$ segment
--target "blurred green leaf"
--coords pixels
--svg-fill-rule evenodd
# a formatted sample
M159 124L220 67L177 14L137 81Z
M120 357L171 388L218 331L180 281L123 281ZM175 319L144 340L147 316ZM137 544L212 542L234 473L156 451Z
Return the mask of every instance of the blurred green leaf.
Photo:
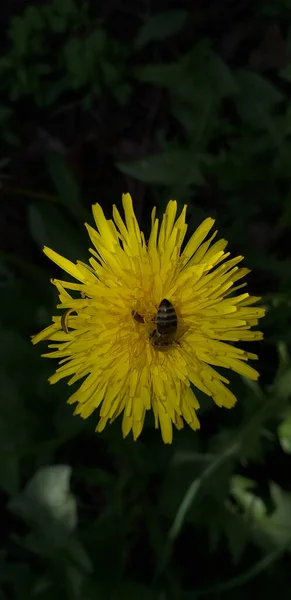
M291 225L291 194L288 190L286 197L283 199L282 204L282 208L278 223L278 228L282 230L287 230Z
M275 544L279 546L281 545L288 544L289 551L291 551L291 493L285 491L276 484L271 481L270 487L270 491L273 502L275 506L275 510L273 512L261 525L262 530L270 537Z
M4 157L0 159L0 173L1 171L1 170L5 168L11 161L11 158L9 157Z
M102 29L95 29L86 39L85 47L87 62L90 65L93 60L93 65L97 59L98 60L101 61L101 59L105 50L106 44L106 32Z
M69 556L72 563L77 566L85 573L91 573L93 570L92 562L82 544L76 539L70 538L68 547L67 548L67 552Z
M212 48L209 40L200 40L189 53L184 56L182 61L184 69L187 74L192 80L195 87L195 95L201 86L207 85L213 94L221 98L236 94L239 90L236 80L228 66ZM179 88L177 92L179 95Z
M5 360L0 356L1 367L0 372L1 402L0 415L0 487L6 491L10 496L18 492L20 483L20 465L17 453L17 449L21 446L28 443L35 424L35 420L33 416L30 417L23 395L23 387L21 373L21 369L25 372L25 363L28 358L19 347L19 336L15 335L13 339L14 342L9 349L9 342L12 342L12 336L2 330L0 333L1 339L1 354L5 356Z
M275 561L279 559L284 552L285 546L283 545L274 551L269 553L256 563L249 569L235 577L205 588L203 589L196 589L194 598L213 595L221 592L225 592L232 589L236 589L236 597L238 592L238 588L250 581L268 569ZM193 592L187 592L182 595L183 600L193 600ZM242 597L243 599L245 596L245 592Z
M195 96L191 99L191 103L179 98L174 98L173 105L173 116L184 126L186 136L191 140L191 144L195 143L195 144L200 150L206 146L209 142L210 137L214 135L216 123L218 122L218 108L217 99L213 97L206 85L204 88L200 87Z
M286 369L277 376L274 382L274 388L275 392L278 396L284 400L288 400L291 396L291 367L289 366L290 367Z
M288 65L281 69L279 74L280 74L281 77L289 82L291 82L291 64L288 64Z
M27 27L31 30L40 30L42 29L44 24L43 21L42 16L42 12L38 7L33 5L28 5L24 13L25 21Z
M1 331L0 360L1 365L5 367L9 373L13 375L17 368L20 370L27 367L28 365L33 363L33 359L35 355L34 350L29 339L22 336L19 332L12 329L6 329L2 328ZM18 374L18 379L19 377L19 371Z
M227 540L233 563L236 565L240 562L250 540L251 536L250 529L246 520L241 518L235 511L231 503L226 501L224 507L225 512L224 515L224 530Z
M85 233L79 232L69 218L64 216L58 208L51 204L31 203L28 207L28 223L31 235L38 247L42 249L44 246L48 246L57 252L74 261L79 260L86 260L87 256L85 249L86 243Z
M45 271L36 267L30 263L27 263L16 255L6 255L6 264L17 268L21 276L16 278L12 277L5 282L4 279L4 273L0 266L0 279L1 299L0 303L2 314L0 318L0 323L3 326L8 325L16 331L25 335L33 328L37 326L41 327L46 325L50 316L52 307L55 305L55 294ZM20 356L18 353L18 346L15 347L14 353L21 364ZM0 357L5 361L5 356L2 356L0 348ZM34 286L34 294L31 295L32 286ZM20 343L22 347L21 339Z
M175 10L170 10L160 13L156 13L148 17L140 29L135 40L135 44L136 48L141 48L152 41L161 40L176 34L181 30L184 25L188 13L182 9L177 9Z
M239 448L239 442L233 442L219 455L212 460L209 465L204 468L200 473L198 477L194 478L187 488L180 501L170 529L168 533L163 552L162 553L159 564L157 565L156 578L158 578L164 569L171 552L173 543L180 533L190 510L192 509L194 503L201 491L203 491L204 487L215 474L219 470L226 464L236 456Z
M1 255L0 258L0 287L1 291L7 287L8 286L14 283L15 279L15 276L12 270L5 264L3 260L1 260Z
M207 531L210 540L211 552L219 551L219 544L226 538L233 563L236 565L240 562L249 542L251 538L251 529L246 519L238 512L236 507L231 500L225 499L222 503L208 496L203 499L198 515L199 523L204 525Z
M82 467L81 469L77 469L75 474L78 479L84 483L89 483L92 485L97 485L105 487L112 486L115 482L115 476L104 469L98 468L87 469Z
M76 500L70 491L70 484L71 468L67 465L54 465L40 468L28 483L22 492L16 496L9 502L9 509L27 522L34 525L41 531L42 535L56 543L61 541L65 538L75 529L77 522Z
M9 36L14 45L14 49L19 56L21 56L25 54L28 48L28 41L30 33L29 29L26 24L25 20L20 17L14 17L11 22L9 30Z
M272 117L272 112L274 108L283 101L284 97L282 93L267 79L253 72L241 69L236 72L236 81L239 87L239 93L235 97L237 111L240 117L256 129L268 129L276 139L277 129L273 126Z
M241 102L243 97L252 89L252 94L250 94L249 99L250 102L260 102L264 106L273 106L281 102L284 98L283 94L273 85L269 81L268 79L261 76L256 73L242 69L237 71L236 76L236 80L239 86L241 95L239 99Z
M13 113L13 110L9 107L2 105L0 105L0 124L1 126L9 120Z
M206 90L211 93L218 99L237 93L239 89L238 85L229 68L211 48L208 40L202 40L194 46L192 50L180 58L177 62L165 63L159 63L136 67L134 73L138 80L154 84L160 87L165 87L171 91L175 97L186 99L190 103L195 103L197 94L205 94Z
M117 593L113 598L113 600L160 600L161 594L153 590L153 589L142 584L134 581L124 581L121 587Z
M181 500L186 493L190 485L193 480L199 480L199 476L203 468L203 464L192 463L174 464L164 473L163 483L159 498L159 512L168 518L173 519L175 516L179 507ZM192 511L190 509L185 518L186 522L191 522L194 516ZM175 481L175 486L173 486L173 481Z
M54 184L60 200L63 205L67 208L69 213L82 225L83 221L87 214L83 206L81 201L79 188L71 170L70 170L64 156L60 153L53 150L48 150L45 155L45 158L48 171Z
M17 146L20 145L20 140L18 136L12 132L10 131L4 131L2 135L3 141L4 141L9 145L13 146Z
M159 63L136 67L134 73L135 77L140 81L144 83L151 83L156 85L160 87L173 88L181 81L182 72L181 67L182 66L178 61L177 63L173 62L174 63Z
M256 485L256 482L240 475L234 475L231 477L230 488L231 493L238 503L244 510L249 520L255 519L256 520L261 518L266 515L266 507L262 499L251 491Z
M173 150L159 154L128 162L118 162L117 166L120 171L141 181L148 183L162 184L169 185L183 181L184 185L188 185L194 183L199 184L203 183L203 176L201 172L201 167L203 162L203 158L197 154L193 154L186 150Z
M283 450L288 454L291 454L291 408L288 408L284 414L281 422L278 427L278 431L277 429L279 441Z
M23 414L22 400L16 384L11 378L2 371L0 371L1 397L0 426L0 488L10 495L17 493L20 483L20 477L19 462L17 458L9 457L5 456L5 453L11 451L18 442L18 435L21 439L25 438L25 429L22 429L23 421L25 422L25 413ZM1 456L4 452L4 461ZM15 417L17 414L17 420Z

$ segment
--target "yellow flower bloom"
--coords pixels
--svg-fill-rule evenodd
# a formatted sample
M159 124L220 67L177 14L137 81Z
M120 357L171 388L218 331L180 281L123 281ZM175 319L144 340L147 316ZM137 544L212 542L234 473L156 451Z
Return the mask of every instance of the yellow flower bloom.
M75 279L77 283L52 280L58 291L62 316L53 317L53 324L32 338L33 343L49 339L53 352L42 355L60 359L60 366L50 379L52 384L64 377L69 377L69 385L85 377L78 390L69 398L69 403L78 403L74 413L86 418L100 406L100 419L96 430L100 431L123 412L122 431L124 437L132 430L135 441L142 432L146 411L153 409L156 429L160 426L164 443L172 443L172 423L180 430L185 420L194 431L200 427L196 412L199 405L191 384L214 399L216 405L231 408L237 399L226 386L230 382L212 366L228 368L256 381L259 375L246 361L258 357L225 342L249 341L262 339L262 333L251 329L264 314L264 309L251 306L260 299L245 293L235 296L230 294L246 284L234 285L250 271L238 266L243 257L229 258L224 239L211 244L218 231L205 241L215 221L209 217L199 226L181 252L181 248L186 232L186 205L176 219L177 201L169 201L160 226L153 209L151 233L147 244L135 217L130 194L124 194L123 199L125 223L114 205L113 210L113 221L106 219L99 204L93 205L93 212L97 230L86 224L92 244L90 266L79 261L75 264L45 246L44 251L47 256ZM175 339L169 345L161 346L153 341L157 326L156 318L159 305L163 299L169 300L177 316L178 325ZM76 299L70 291L80 296Z

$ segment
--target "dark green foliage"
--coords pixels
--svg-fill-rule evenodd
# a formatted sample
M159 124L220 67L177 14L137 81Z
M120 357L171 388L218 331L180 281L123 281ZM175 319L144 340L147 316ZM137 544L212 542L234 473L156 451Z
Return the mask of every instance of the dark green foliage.
M20 13L6 12L7 28L0 60L0 179L1 183L0 324L0 485L1 507L0 599L33 600L153 600L244 599L249 595L286 600L290 598L291 506L291 262L290 251L291 219L291 61L291 0L182 2L174 4L137 2L114 3L55 0L24 4ZM176 198L180 209L186 202L190 234L205 216L216 217L220 235L229 240L229 251L243 254L252 272L248 278L250 292L262 296L264 341L246 349L259 353L260 383L249 382L233 373L227 374L239 402L232 411L218 409L199 392L201 432L176 431L172 447L164 446L149 414L139 441L122 440L120 419L100 434L93 433L98 418L94 414L86 421L74 416L66 401L71 391L63 381L52 387L46 382L56 363L40 357L46 346L32 347L30 336L48 325L56 313L57 295L49 279L63 274L40 253L45 244L72 260L87 260L90 244L83 222L92 223L91 203L100 202L108 218L114 202L120 207L121 192L132 191L135 208L147 239L152 205L156 205L160 217L169 198Z

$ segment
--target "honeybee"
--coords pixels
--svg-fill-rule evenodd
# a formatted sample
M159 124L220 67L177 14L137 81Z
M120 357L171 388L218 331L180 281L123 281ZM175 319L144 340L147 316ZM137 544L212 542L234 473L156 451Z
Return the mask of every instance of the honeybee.
M68 316L75 310L69 308L64 311L61 318L61 327L63 331L67 334L69 333L68 328L67 322Z
M150 340L152 345L157 349L164 349L172 345L176 340L177 331L178 323L178 319L176 311L174 307L170 301L164 298L159 305L155 321L156 328L150 336Z

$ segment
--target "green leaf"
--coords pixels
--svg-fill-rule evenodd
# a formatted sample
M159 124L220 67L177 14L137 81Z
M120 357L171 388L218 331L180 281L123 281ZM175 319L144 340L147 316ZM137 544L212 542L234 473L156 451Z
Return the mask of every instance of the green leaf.
M121 106L125 106L128 103L130 96L132 88L129 83L121 83L118 85L113 87L112 89L112 93L115 99Z
M201 492L203 492L205 484L209 488L209 481L216 475L218 471L226 466L228 468L228 463L233 461L239 449L239 442L235 441L230 443L221 454L214 458L206 468L200 472L199 476L193 479L183 495L178 507L166 540L164 549L161 555L160 561L157 566L156 579L164 569L171 552L172 547L175 540L179 535L190 510L192 510L194 503Z
M199 89L189 104L185 99L175 98L173 100L172 112L174 117L182 124L185 130L185 134L189 138L190 143L201 150L206 147L210 140L216 133L218 121L218 111L219 107L216 99L208 88L204 87Z
M247 524L237 512L236 507L228 500L222 502L209 497L203 499L202 508L199 512L199 523L203 524L207 530L209 536L211 547L211 552L217 550L218 544L222 538L226 537L231 555L234 564L238 564L247 545L251 537L249 528Z
M83 60L84 48L84 44L79 38L75 37L71 37L66 43L63 49L63 53L65 64L65 68L69 73L73 88L77 89L83 86L87 83L88 77L87 73L88 69Z
M244 572L234 577L227 580L202 589L196 589L192 591L184 593L181 600L191 600L205 596L208 598L221 593L232 589L236 590L236 598L238 593L237 588L251 581L266 570L271 567L271 565L279 559L285 550L285 546L283 545L274 551L267 554L250 568ZM245 599L245 591L241 597L241 598Z
M64 76L64 78L63 78L58 81L56 80L52 82L43 98L43 106L49 106L55 102L59 97L59 96L65 92L69 89L70 89L69 77L68 76Z
M69 544L67 550L70 558L72 562L76 565L83 571L86 573L91 573L93 570L93 566L91 561L86 551L81 543L76 539L70 537Z
M282 421L278 427L277 431L280 444L285 453L290 454L291 454L291 408L288 408L284 414L283 420Z
M273 385L275 394L279 397L284 400L288 400L290 398L291 394L291 369L289 366L289 368L276 377Z
M181 57L179 61L165 64L162 63L137 67L134 72L136 77L141 81L151 83L161 87L165 87L171 91L174 97L180 98L188 101L190 105L197 103L197 96L205 95L206 92L213 96L213 102L238 92L238 85L227 65L221 59L210 47L208 42L204 40L197 44L189 53Z
M118 83L119 77L119 73L118 68L111 63L108 62L104 60L100 65L102 72L105 86L112 87L110 86L114 86Z
M12 19L10 26L9 32L9 36L13 44L14 49L19 56L24 56L28 49L28 44L29 36L30 32L24 19L18 16Z
M166 12L156 13L148 17L140 29L138 34L134 43L135 47L139 49L143 47L151 41L162 40L178 33L184 25L188 12L182 9L177 9L175 10L169 10Z
M175 87L181 80L181 64L178 62L175 62L166 64L162 63L152 64L135 68L134 73L135 77L140 81L144 83L151 83L156 85L160 87L165 87L171 89Z
M52 15L49 15L50 26L53 32L59 34L63 33L67 30L68 26L68 23L66 19L59 15L54 14L50 14Z
M235 475L231 477L230 488L231 493L238 503L244 510L250 519L260 519L266 515L266 507L264 503L260 497L256 495L250 490L255 487L256 483L255 481L249 479L239 475Z
M291 493L285 491L272 481L270 484L270 491L273 502L275 506L275 510L270 517L266 518L264 523L262 524L262 528L277 546L288 544L289 549L291 552Z
M285 178L290 181L290 171L291 149L291 143L287 140L282 141L279 147L274 158L273 167L274 176L277 178Z
M54 10L61 15L62 15L67 19L68 19L72 16L76 15L77 16L81 13L86 11L86 4L82 2L81 1L80 6L77 5L78 3L73 0L53 0L53 2Z
M25 421L25 415L22 404L22 399L16 384L11 377L2 370L0 372L1 398L0 423L0 488L10 495L17 493L20 485L20 473L18 458L10 457L9 454L15 447L19 443L18 436L20 436L20 443L25 437L25 427L22 427Z
M1 306L2 318L0 318L4 326L4 314L5 316L5 322L18 331L19 333L13 332L12 344L15 344L15 335L21 336L20 332L29 332L32 328L44 326L48 323L47 316L51 314L51 309L55 304L55 294L53 288L50 283L46 271L27 263L16 255L7 255L2 258L7 264L15 267L22 276L16 279L12 278L5 280L5 273L1 268L0 275L1 297ZM13 356L17 355L17 359L22 363L23 357L17 354L17 350L14 348ZM0 352L0 359L5 360L6 350L3 358L1 351L4 343L1 339ZM32 289L34 289L34 293L30 294Z
M105 31L102 29L96 29L85 39L85 51L87 55L88 60L93 64L97 61L101 62L106 46L107 37Z
M193 154L186 150L170 150L157 155L154 155L133 161L129 162L118 162L117 166L120 171L137 179L144 182L168 185L179 183L183 180L184 185L196 183L197 184L202 184L204 180L201 171L200 165L202 161L200 156Z
M275 106L282 102L284 98L283 94L265 78L255 73L244 70L239 70L236 74L236 80L240 91L235 98L236 105L239 116L244 120L250 124L256 129L266 129L270 131L275 139L278 131L273 127L272 116L272 112Z
M13 285L15 278L13 271L6 265L4 261L0 259L0 284L1 294L3 290L4 289L11 284ZM2 297L1 299L1 305L2 303Z
M279 73L280 77L281 77L286 80L286 81L291 82L291 64L288 64L288 65L281 69Z
M3 140L9 145L12 146L19 146L20 144L20 140L18 136L12 132L10 131L5 131L2 135Z
M19 462L16 449L28 442L30 434L31 425L34 425L34 418L30 419L28 411L26 409L22 392L21 369L25 369L27 358L21 351L18 344L20 336L14 335L14 343L10 348L8 331L0 331L1 341L1 354L6 352L5 363L1 355L0 360L2 367L0 371L1 402L0 413L0 488L10 495L12 495L18 492L20 483L20 477ZM10 359L14 350L14 362ZM24 364L20 364L22 359Z
M33 358L35 354L32 346L29 340L22 336L19 332L12 329L3 329L1 331L0 360L1 365L10 368L13 372L18 366L19 370L24 367L26 368L29 363L33 362Z
M27 7L22 18L26 25L31 31L35 30L38 31L42 30L44 25L41 9L37 7L32 5L33 6L27 6Z
M258 102L263 106L273 106L281 102L284 98L283 94L273 85L269 81L269 80L261 76L256 73L241 69L236 72L236 80L239 86L241 95L245 96L247 94L252 91L251 97L248 100Z
M140 583L133 581L124 581L121 585L116 595L114 595L112 600L158 600L161 598L161 594L146 586Z
M3 126L4 123L8 123L7 122L10 118L12 116L13 112L11 108L3 105L0 105L0 126Z
M71 170L66 161L64 156L60 153L52 150L48 150L45 155L46 166L54 184L61 202L76 219L79 223L84 221L82 220L88 216L83 206L81 201L79 188Z
M227 97L238 92L239 90L237 83L230 69L219 56L216 52L213 51L208 40L201 40L190 52L183 57L182 62L185 71L191 79L193 83L193 87L199 92L199 88L207 85L213 94L219 98Z
M26 522L38 527L44 536L50 540L56 542L63 540L75 529L77 522L77 508L76 501L70 491L70 486L71 468L67 465L53 465L39 469L28 483L22 492L10 501L9 505L9 509L22 518Z
M192 481L199 481L199 476L204 465L203 462L199 463L187 463L173 463L170 468L165 474L159 498L159 513L164 516L173 520L179 508L181 501L189 488ZM189 510L185 516L185 520L187 523L195 521L195 515L194 511ZM175 485L173 487L173 481L175 481Z
M65 218L59 209L51 204L31 203L28 207L28 222L31 235L38 247L42 249L44 245L53 249L67 258L74 261L79 260L86 260L87 256L85 249L86 247L85 234L78 231L68 218ZM82 242L83 237L84 245Z

